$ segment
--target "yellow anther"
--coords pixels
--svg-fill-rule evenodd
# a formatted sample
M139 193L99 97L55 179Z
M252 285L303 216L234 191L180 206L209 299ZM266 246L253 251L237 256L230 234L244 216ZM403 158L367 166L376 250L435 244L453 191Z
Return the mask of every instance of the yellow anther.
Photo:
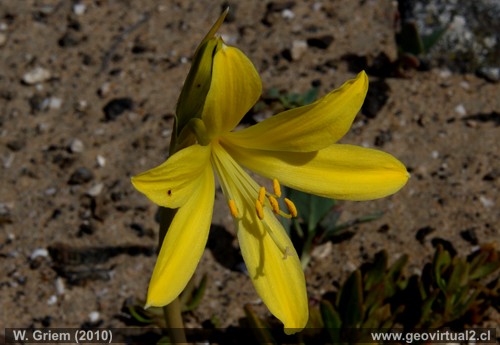
M256 212L260 220L262 220L264 219L264 215L263 204L258 200L256 200L256 205L255 203L256 211Z
M278 201L272 196L268 196L269 201L272 207L273 211L275 214L279 214L280 210Z
M266 191L265 187L260 187L258 196L258 200L263 206L265 199Z
M288 198L284 198L284 201L289 211L291 216L293 217L297 217L297 211L296 207L293 202L289 199Z
M273 180L273 187L274 193L276 196L276 197L280 198L282 194L281 192L281 188L278 180L276 178L274 179Z
M238 209L237 209L235 201L232 198L228 203L231 215L235 218L238 218L239 216Z

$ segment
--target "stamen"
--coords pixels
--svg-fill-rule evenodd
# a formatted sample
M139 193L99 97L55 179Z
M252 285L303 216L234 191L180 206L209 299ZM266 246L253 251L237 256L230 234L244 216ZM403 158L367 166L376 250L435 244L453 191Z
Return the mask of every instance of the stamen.
M260 220L263 220L264 218L264 214L263 205L264 204L260 203L260 200L256 200L256 205L255 203L256 211L256 212Z
M282 194L281 191L280 185L278 180L276 178L274 179L273 180L273 187L274 193L276 196L276 197L280 198Z
M273 196L269 195L268 198L269 201L272 207L273 211L275 214L279 214L280 210L278 201Z
M231 215L235 218L239 218L239 216L238 209L237 209L235 201L232 198L228 203Z
M263 206L265 199L266 191L265 187L261 186L259 190L258 200Z
M296 207L293 202L289 199L288 198L284 198L284 201L289 211L291 216L295 218L298 214Z

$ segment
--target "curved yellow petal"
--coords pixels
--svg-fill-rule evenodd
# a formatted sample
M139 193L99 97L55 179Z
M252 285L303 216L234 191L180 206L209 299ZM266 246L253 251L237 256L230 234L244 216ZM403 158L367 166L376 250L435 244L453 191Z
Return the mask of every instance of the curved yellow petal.
M193 274L203 253L208 237L213 210L215 187L213 172L211 166L207 166L196 180L194 184L195 188L189 199L177 212L166 234L151 278L147 296L146 306L163 306L168 304L181 293Z
M287 333L294 333L303 329L307 323L309 317L306 285L304 275L299 258L290 240L283 227L269 208L264 208L264 218L261 222L256 215L250 216L250 213L238 221L238 238L242 254L252 282L257 292L271 312L275 316L283 323Z
M239 49L223 44L221 49L215 54L213 61L212 80L209 91L206 98L202 116L202 120L204 121L210 135L212 137L231 130L238 124L241 119L256 102L260 96L262 89L261 80L255 68L251 62Z
M210 165L209 161L210 153L210 146L192 145L176 153L170 157L163 163L157 167L135 176L131 178L132 183L137 190L144 194L155 203L161 206L169 208L177 208L183 205L191 196L197 187L196 181L205 168Z
M343 144L335 144L315 152L293 152L252 150L231 146L224 146L236 160L251 170L271 179L276 178L283 184L295 189L321 196L330 198L352 200L367 200L380 198L395 193L406 184L409 175L404 165L391 155L378 150Z
M259 197L259 187L256 183L233 159L224 149L215 143L213 160L215 168L220 179L222 188L227 199L231 201L240 246L249 274L258 293L273 315L283 322L286 333L293 333L304 328L308 320L308 304L305 280L299 258L293 246L284 229L271 210L270 205L266 200L260 209L263 220L257 215L256 202Z
M368 78L365 72L360 72L356 78L348 81L339 88L311 104L283 112L245 129L239 131L226 134L225 139L232 144L248 148L266 150L308 152L315 151L326 147L336 142L346 134L363 103L368 89Z

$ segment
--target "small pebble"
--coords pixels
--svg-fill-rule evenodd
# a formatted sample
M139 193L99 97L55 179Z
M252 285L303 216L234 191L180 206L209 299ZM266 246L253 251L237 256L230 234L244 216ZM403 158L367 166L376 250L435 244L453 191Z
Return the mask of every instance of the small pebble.
M79 167L81 168L76 169L70 177L69 181L68 179L68 184L73 185L77 185L85 183L91 181L94 177L93 173L88 169L84 167Z
M293 60L299 60L304 54L307 51L308 47L307 42L304 40L294 40L292 44L291 52L291 56Z
M73 153L82 153L84 150L84 145L82 141L78 139L73 139L71 143L70 144L70 151Z
M487 208L490 208L494 206L495 204L493 200L484 196L480 196L479 199L483 206Z
M487 81L494 82L498 82L500 79L500 67L483 67L478 69L477 74L478 76L487 80Z
M55 281L55 285L57 294L60 295L64 294L65 290L65 286L64 281L61 277L57 277Z
M105 115L105 119L108 121L113 121L119 116L123 114L124 112L132 110L134 107L134 103L132 99L128 97L118 98L110 100L103 108L103 111Z
M111 90L111 83L109 82L105 82L99 87L98 91L98 95L103 98L104 98L108 95Z
M34 260L39 257L48 257L49 255L49 253L47 249L45 248L37 248L32 252L30 256L30 260Z
M104 184L103 183L99 183L93 186L87 191L87 195L94 197L98 196L102 191L104 186Z
M32 70L28 72L24 75L22 79L26 84L31 85L43 82L49 80L52 76L50 71L44 68L40 67L37 67Z
M439 156L439 152L435 150L434 149L431 153L431 155L433 159L437 159Z
M57 191L58 190L54 187L51 187L45 190L45 195L50 196L55 195Z
M295 16L294 12L292 10L288 9L284 9L281 13L282 17L286 19L293 19Z
M49 108L54 109L60 109L62 104L62 99L60 98L55 97L51 97L49 100Z
M454 110L455 110L455 112L461 116L465 116L467 113L465 107L464 108L463 104L460 104L456 106Z
M88 318L91 323L96 323L100 318L100 313L97 311L93 311L89 313Z
M98 166L102 168L103 167L106 165L106 161L105 157L104 157L101 155L97 155L96 159Z
M52 295L52 297L51 295L47 301L47 305L55 305L53 304L57 303L57 299L58 299L56 295Z
M86 5L82 3L77 3L73 5L73 12L77 15L83 15L85 13L86 9Z

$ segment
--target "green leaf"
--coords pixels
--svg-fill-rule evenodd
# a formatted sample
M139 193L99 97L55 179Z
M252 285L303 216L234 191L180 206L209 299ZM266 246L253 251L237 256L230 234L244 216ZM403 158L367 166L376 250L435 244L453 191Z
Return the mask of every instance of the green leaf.
M277 341L273 337L271 333L268 325L263 321L259 319L253 310L250 304L246 304L244 307L244 311L251 328L254 334L257 339L257 344L277 344Z
M433 264L433 268L434 278L436 283L442 291L446 291L446 281L443 274L449 266L451 262L451 257L448 251L444 250L442 246L438 245L434 258Z
M307 224L307 228L310 233L317 229L318 224L330 211L336 202L335 200L317 196L288 188L286 190L289 199L293 200L297 208L299 217L303 219L305 224Z
M362 280L360 271L356 269L349 277L343 286L339 296L338 307L342 322L345 327L352 328L356 328L360 326L363 320L363 295Z
M207 279L207 274L204 274L200 282L200 283L192 293L189 300L186 304L184 310L187 311L191 311L195 309L200 303L203 297L206 290L208 278Z
M340 343L340 331L342 324L340 316L334 308L331 303L326 300L320 300L320 308L321 314L324 324L324 326L329 336L332 343L336 344Z

